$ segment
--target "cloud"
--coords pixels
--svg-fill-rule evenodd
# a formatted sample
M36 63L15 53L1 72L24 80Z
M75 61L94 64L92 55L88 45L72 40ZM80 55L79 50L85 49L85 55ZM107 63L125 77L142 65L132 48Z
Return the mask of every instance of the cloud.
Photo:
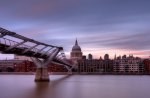
M149 7L150 1L148 0L91 0L41 0L13 0L13 2L9 3L9 0L2 0L0 4L0 13L1 11L0 20L0 26L9 30L34 39L40 41L50 44L63 46L67 53L69 52L74 44L74 39L78 38L80 44L83 49L86 53L92 51L94 51L96 55L99 50L115 49L113 51L120 49L124 52L123 50L135 51L150 50L149 41L150 31L149 27L150 23L150 11L149 13L150 5Z
M93 43L93 47L94 45L97 46L110 47L115 48L126 49L137 50L150 48L149 43L150 39L149 38L150 34L149 32L145 32L143 33L131 34L125 35L127 34L114 34L113 36L108 34L100 36L102 35L98 34L100 35L96 35L92 37L91 36L89 37L84 37L83 40L84 40L83 42L84 44L88 44L88 42L91 46ZM90 40L91 39L93 40Z

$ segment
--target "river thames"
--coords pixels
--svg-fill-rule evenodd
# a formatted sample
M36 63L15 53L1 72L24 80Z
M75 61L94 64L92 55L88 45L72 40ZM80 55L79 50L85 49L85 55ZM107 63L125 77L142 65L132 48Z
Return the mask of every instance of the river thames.
M47 82L39 83L34 82L34 75L0 75L0 98L150 98L150 76L142 75L133 76L131 75L72 75L68 76L64 75L50 75L50 82L46 83Z

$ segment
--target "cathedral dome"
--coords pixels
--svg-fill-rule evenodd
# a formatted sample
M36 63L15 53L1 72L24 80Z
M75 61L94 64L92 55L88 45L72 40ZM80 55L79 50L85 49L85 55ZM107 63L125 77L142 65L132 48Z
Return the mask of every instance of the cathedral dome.
M72 51L81 51L81 50L80 46L76 45L74 47L73 45Z
M81 51L81 49L79 45L78 44L77 39L75 43L76 44L72 47L72 51Z

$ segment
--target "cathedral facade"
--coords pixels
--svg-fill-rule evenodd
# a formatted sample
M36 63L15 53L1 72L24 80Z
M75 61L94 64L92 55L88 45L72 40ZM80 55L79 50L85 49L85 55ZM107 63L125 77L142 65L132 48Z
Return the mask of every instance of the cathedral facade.
M82 51L79 45L78 46L78 42L76 38L75 44L72 48L72 50L70 54L70 59L74 61L81 60L82 58Z

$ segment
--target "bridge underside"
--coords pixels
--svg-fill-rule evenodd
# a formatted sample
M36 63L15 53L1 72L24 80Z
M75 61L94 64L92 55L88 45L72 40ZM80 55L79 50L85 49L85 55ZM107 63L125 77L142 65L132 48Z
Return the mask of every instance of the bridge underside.
M41 55L41 53L38 53L34 54L36 53L32 51L28 51L25 53L23 53L26 48L23 47L21 48L16 47L8 51L6 51L10 46L4 44L0 44L0 49L1 53L9 54L13 54L11 53L16 54L22 56L23 55L31 57L41 58L45 58L43 59L47 58L47 57L46 53L45 55Z

